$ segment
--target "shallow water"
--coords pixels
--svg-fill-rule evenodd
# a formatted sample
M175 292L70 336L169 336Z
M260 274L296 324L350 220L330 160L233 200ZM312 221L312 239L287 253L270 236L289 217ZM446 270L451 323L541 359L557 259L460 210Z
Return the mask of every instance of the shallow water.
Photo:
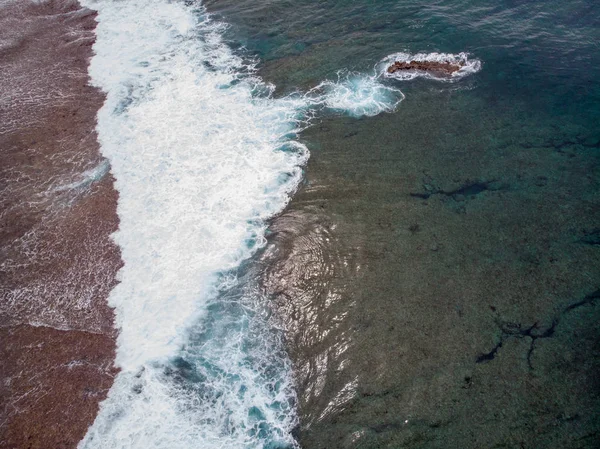
M209 10L232 25L225 36L258 57L261 77L275 84L280 95L336 78L340 69L374 74L379 61L394 53L466 52L483 63L481 71L451 83L425 79L383 81L407 96L394 113L365 118L321 116L318 124L300 134L311 152L305 183L286 210L272 223L269 244L261 257L264 290L283 329L295 372L300 415L299 441L303 448L458 447L595 448L598 444L599 410L597 305L600 285L600 252L597 242L600 222L599 33L600 10L594 2L483 2L460 1L420 2L237 2L207 1Z

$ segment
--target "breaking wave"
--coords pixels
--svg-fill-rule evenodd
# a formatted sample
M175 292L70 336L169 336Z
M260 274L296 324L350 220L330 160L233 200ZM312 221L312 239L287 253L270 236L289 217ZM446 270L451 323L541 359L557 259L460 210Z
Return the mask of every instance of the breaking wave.
M112 448L280 448L297 446L291 432L297 423L292 375L289 361L281 343L281 334L268 320L263 299L249 274L241 280L241 264L265 243L266 220L283 209L300 182L309 152L296 138L316 110L323 107L357 116L392 111L403 96L398 90L383 86L374 78L355 76L337 82L327 82L308 93L279 98L272 97L272 88L256 77L253 65L231 51L221 38L225 25L211 20L198 3L161 0L84 0L83 4L98 11L97 37L90 69L92 80L108 97L98 116L98 133L103 155L108 159L119 195L118 208L120 228L113 236L121 249L124 265L118 276L119 283L109 297L119 331L116 364L122 369L79 449Z

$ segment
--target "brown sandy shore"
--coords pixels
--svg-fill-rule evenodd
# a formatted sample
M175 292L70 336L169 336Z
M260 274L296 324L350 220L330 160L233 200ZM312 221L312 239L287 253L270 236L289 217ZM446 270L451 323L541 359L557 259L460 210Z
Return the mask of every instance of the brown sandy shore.
M96 113L103 102L103 94L88 85L87 68L94 40L95 15L74 1L56 0L36 4L28 1L8 1L0 4L0 247L0 341L1 361L0 370L0 448L75 448L96 415L99 403L106 395L116 371L113 365L115 342L112 310L106 305L106 299L115 282L115 275L121 264L119 250L109 237L118 225L116 210L117 195L106 163L100 155L95 132Z

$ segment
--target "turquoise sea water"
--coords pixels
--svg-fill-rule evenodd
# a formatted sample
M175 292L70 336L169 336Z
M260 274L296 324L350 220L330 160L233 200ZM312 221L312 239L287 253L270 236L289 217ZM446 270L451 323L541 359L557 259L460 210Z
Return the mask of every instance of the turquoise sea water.
M600 409L598 308L600 279L600 4L590 1L295 1L243 1L207 0L207 10L231 25L225 35L232 47L257 58L260 76L277 86L276 96L311 88L325 79L336 79L339 70L375 74L375 64L395 52L466 52L483 63L481 71L453 83L425 79L383 81L407 96L394 113L359 119L335 115L323 116L300 136L311 152L303 186L284 212L272 222L268 248L261 256L263 286L275 315L281 321L295 373L300 415L296 434L303 448L600 448Z

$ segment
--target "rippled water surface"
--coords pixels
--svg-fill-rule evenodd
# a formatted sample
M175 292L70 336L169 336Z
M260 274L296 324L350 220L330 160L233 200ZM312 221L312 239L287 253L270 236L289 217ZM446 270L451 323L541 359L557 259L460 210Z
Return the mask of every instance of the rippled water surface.
M433 79L383 80L383 84L406 95L394 113L362 118L325 114L299 136L311 152L303 185L285 211L271 223L268 245L259 258L262 288L283 331L294 368L299 407L298 439L303 448L592 448L600 445L598 304L600 296L600 8L597 2L487 1L246 1L208 0L208 10L231 25L225 35L231 45L256 57L261 77L277 86L276 95L312 88L325 79L336 80L340 71L376 74L378 63L393 53L465 53L481 62L481 71L450 83Z

